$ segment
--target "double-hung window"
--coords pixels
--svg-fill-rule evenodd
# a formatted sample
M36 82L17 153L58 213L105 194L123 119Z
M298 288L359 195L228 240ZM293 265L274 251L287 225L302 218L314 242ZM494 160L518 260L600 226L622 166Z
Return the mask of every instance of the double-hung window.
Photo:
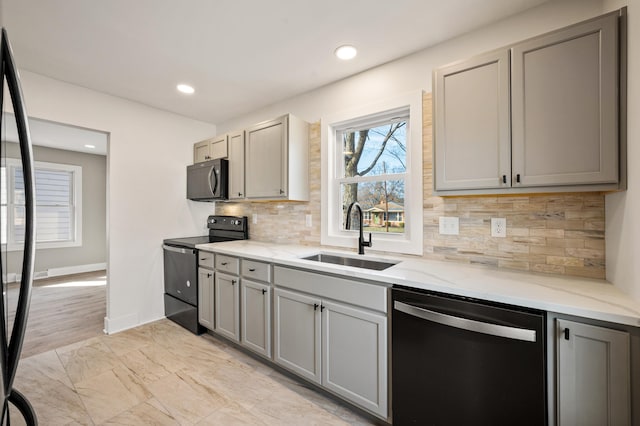
M81 192L82 172L81 166L41 162L35 162L34 167L35 182L36 226L36 245L37 249L82 246ZM6 244L8 250L16 250L21 249L25 235L25 208L24 183L21 162L16 159L7 158L6 163L1 169L3 184L1 190L1 208L2 222L7 224L7 228L2 230L2 244Z
M355 110L324 117L322 121L322 214L322 245L357 247L358 227L362 227L365 233L372 233L373 250L422 255L422 122L421 93L416 93ZM346 228L348 208L356 201L362 210L362 224L355 208L352 211L350 230Z

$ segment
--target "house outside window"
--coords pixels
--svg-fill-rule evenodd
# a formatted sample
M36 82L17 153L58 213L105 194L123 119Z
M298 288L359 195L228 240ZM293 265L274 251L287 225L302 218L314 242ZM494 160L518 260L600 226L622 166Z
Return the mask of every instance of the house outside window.
M36 249L82 246L82 213L81 209L82 177L82 170L80 166L40 162L35 162L34 169L36 192ZM25 209L24 186L21 162L16 159L6 158L6 166L1 167L2 181L7 184L1 188L1 202L0 211L3 223L8 223L8 228L2 230L1 241L9 250L21 250L24 242L25 232Z
M373 250L413 254L422 254L422 128L421 93L403 96L353 111L332 115L322 119L322 204L323 208L321 244L355 248L360 224L356 209L352 209L351 229L346 229L346 215L349 205L357 201L363 212L363 231L373 233Z

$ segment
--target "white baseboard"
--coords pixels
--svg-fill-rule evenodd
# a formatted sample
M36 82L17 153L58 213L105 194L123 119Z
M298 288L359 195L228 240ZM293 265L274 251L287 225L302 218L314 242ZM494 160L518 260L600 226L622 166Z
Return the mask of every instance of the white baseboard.
M104 330L105 334L112 334L123 331L166 318L163 315L157 318L148 320L147 321L139 322L138 314L131 314L118 318L114 319L110 319L107 317L104 318Z
M88 264L65 267L55 268L50 268L45 272L47 277L53 277L67 275L105 270L108 265L104 262L102 263ZM35 275L35 278L38 279L38 271Z

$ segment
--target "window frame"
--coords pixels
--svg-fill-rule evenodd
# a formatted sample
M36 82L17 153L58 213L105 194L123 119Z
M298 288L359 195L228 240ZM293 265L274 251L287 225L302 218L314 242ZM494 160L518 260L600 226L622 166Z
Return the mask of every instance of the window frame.
M407 152L405 180L405 233L374 233L372 240L372 247L367 250L395 253L423 255L423 183L422 160L422 91L400 94L393 98L325 116L321 120L321 204L322 208L321 223L321 244L330 246L356 248L358 244L358 230L342 230L342 200L340 200L340 186L344 179L340 177L341 152L342 140L338 140L337 133L351 127L360 128L373 124L380 124L386 119L391 119L400 115L408 115L407 134ZM365 178L365 180L383 180L379 177L392 179L393 174Z
M34 161L34 172L38 169L53 170L69 172L72 174L73 187L71 192L72 196L72 200L71 207L73 211L71 217L73 222L72 239L65 241L52 241L42 242L36 241L36 250L75 247L82 246L82 167L75 165L37 161ZM6 162L1 166L6 169L7 183L7 223L13 225L15 201L15 176L14 169L22 167L22 163L19 159L11 158L6 158ZM15 230L12 226L8 226L7 233L7 243L2 245L6 251L19 251L23 250L24 243L15 241ZM36 213L36 227L38 218Z

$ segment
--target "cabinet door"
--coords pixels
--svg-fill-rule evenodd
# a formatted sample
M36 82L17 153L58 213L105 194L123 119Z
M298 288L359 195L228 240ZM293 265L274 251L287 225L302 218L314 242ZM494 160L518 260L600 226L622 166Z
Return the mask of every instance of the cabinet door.
M228 154L227 135L222 135L214 138L210 140L209 145L209 151L210 159L226 158Z
M229 199L236 199L245 198L245 149L244 132L229 133L229 149L228 147L229 153L228 157L229 163Z
M215 303L215 331L231 339L238 341L240 340L239 313L239 289L240 285L238 277L216 272L215 279L215 295L214 299Z
M274 359L276 363L316 383L321 384L320 367L321 324L320 317L320 299L307 296L298 293L275 288L274 293Z
M557 320L558 398L558 422L559 426L576 425L630 425L630 346L628 333L564 320Z
M510 143L509 86L509 51L504 49L482 55L469 60L441 68L434 72L435 106L434 174L436 190L450 190L509 187L511 174Z
M194 164L197 163L207 161L210 159L209 150L209 141L204 141L194 144Z
M198 268L198 319L200 324L210 330L214 330L214 274L212 270L202 268Z
M514 186L545 186L579 184L614 183L618 180L618 16L614 13L515 45L512 49L512 138Z
M241 285L241 304L242 326L241 341L243 345L252 350L267 357L271 357L271 321L270 300L271 290L269 285L267 285L243 279Z
M246 159L245 163L246 193L248 198L270 198L287 196L287 131L288 121L286 116L278 119L259 124L246 130Z
M346 306L341 304L323 301L321 309L322 313L322 384L329 389L354 403L387 418L387 320L385 316Z

